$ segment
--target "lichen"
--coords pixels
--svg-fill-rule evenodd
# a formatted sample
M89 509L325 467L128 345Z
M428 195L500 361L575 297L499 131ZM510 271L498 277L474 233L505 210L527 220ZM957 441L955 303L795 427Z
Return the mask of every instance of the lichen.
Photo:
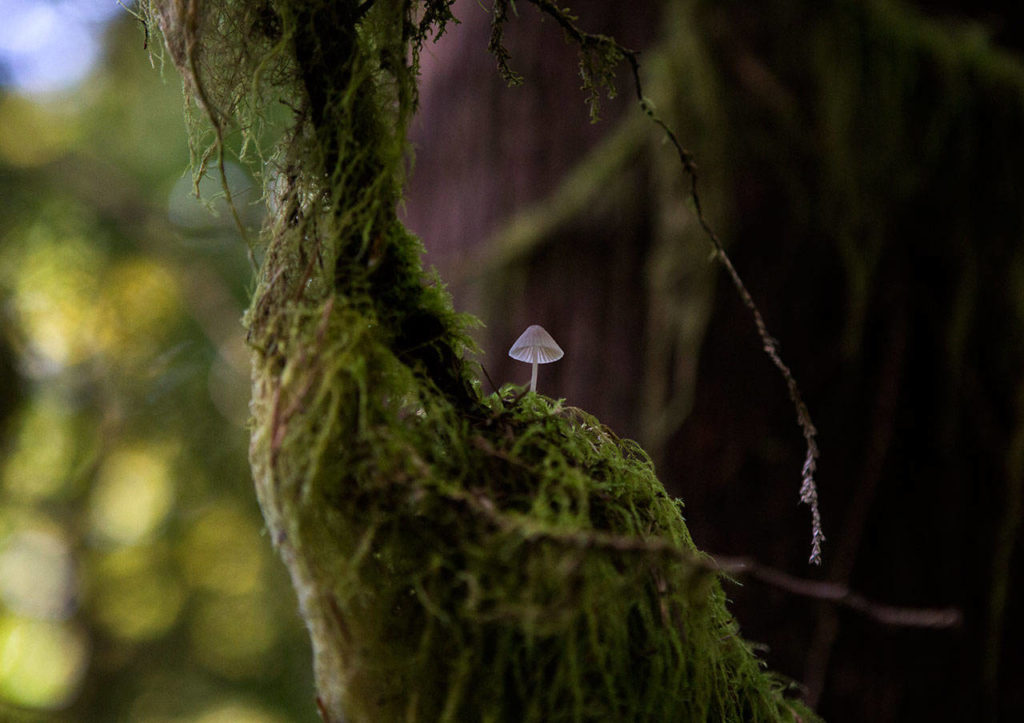
M466 358L472 319L456 313L439 282L423 274L419 243L396 218L407 152L405 130L415 106L419 49L451 21L449 0L341 2L326 0L154 0L147 17L159 24L194 108L207 124L193 135L198 163L222 162L226 136L239 131L256 151L275 213L263 236L258 283L246 319L253 360L251 461L259 500L274 543L289 568L313 643L320 712L327 721L407 721L807 720L812 714L783 696L784 683L764 670L729 613L713 566L693 548L679 502L666 495L646 454L583 412L511 386L485 397ZM280 101L292 110L291 124L275 147L262 147L260 124Z

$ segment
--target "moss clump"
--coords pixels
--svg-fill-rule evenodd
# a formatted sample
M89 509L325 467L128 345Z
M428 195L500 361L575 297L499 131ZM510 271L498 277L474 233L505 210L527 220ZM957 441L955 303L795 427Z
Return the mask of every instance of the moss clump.
M251 141L269 98L284 99L295 113L282 143L262 153L276 213L265 234L265 254L247 322L253 351L252 462L257 492L273 540L290 570L313 642L320 712L329 721L540 721L793 720L810 715L783 697L780 682L764 670L737 632L712 567L695 552L677 502L667 496L642 449L615 436L589 415L510 387L485 398L464 358L470 320L457 314L436 281L423 279L419 244L396 219L406 149L405 127L414 108L418 48L450 19L448 0L341 2L325 0L165 0L152 7L193 103L210 118L212 150L198 150L199 158L218 158L229 128L242 128Z
M272 373L264 356L256 376L276 382L258 397L257 418L281 420L256 429L253 458L274 470L260 487L268 520L307 597L305 611L320 646L321 688L338 689L346 714L354 720L602 720L786 720L794 717L777 681L764 674L727 613L721 587L693 548L677 503L666 495L647 456L632 442L620 440L586 413L511 387L485 398L471 411L460 410L381 341L375 317L336 296L317 309L293 306L278 337L283 366Z

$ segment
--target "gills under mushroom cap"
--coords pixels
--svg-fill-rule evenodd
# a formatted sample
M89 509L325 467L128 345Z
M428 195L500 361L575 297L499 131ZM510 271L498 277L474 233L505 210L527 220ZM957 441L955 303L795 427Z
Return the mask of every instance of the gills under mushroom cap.
M511 347L508 353L510 357L519 361L530 363L550 363L562 358L564 352L547 331L539 325L531 325L524 331Z

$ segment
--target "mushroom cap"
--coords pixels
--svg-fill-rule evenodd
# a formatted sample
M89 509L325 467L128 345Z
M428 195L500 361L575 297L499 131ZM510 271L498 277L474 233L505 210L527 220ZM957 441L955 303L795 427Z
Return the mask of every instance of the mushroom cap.
M562 358L564 352L547 331L539 325L531 325L524 331L511 347L508 353L510 357L519 361L531 363L550 363Z

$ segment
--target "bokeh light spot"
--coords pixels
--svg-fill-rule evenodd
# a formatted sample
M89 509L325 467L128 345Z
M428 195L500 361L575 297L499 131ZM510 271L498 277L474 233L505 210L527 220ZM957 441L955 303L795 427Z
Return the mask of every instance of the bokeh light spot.
M174 489L171 467L176 453L173 445L151 445L119 449L109 454L100 469L91 495L90 518L92 529L100 538L119 544L134 544L152 534L167 517L173 507Z
M20 259L11 259L21 271L14 277L13 304L32 351L43 364L29 370L41 375L49 374L65 366L82 361L95 351L95 299L99 292L99 279L104 258L96 247L81 237L58 237L58 231L45 222L41 222L27 231L24 238L24 251Z
M185 595L183 586L166 563L165 555L158 548L138 546L119 549L105 554L95 570L93 602L97 619L109 632L119 638L137 641L155 638L166 632L176 621L184 605Z
M197 198L195 182L191 176L184 176L177 181L168 197L168 217L174 225L192 231L208 231L218 228L235 228L234 216L225 195L219 173L209 172L199 180ZM239 164L227 162L224 170L235 211L246 225L256 225L263 213L262 204L257 203L259 196L256 183Z
M14 500L30 502L56 496L67 489L76 452L76 438L71 416L65 406L52 395L38 394L22 412L17 429L13 448L3 465L2 476L4 491Z
M276 638L277 627L270 616L266 602L259 595L241 595L237 596L210 596L201 603L191 621L192 644L196 659L214 673L233 679L265 674L266 658L271 651Z
M104 22L122 10L114 0L5 0L3 11L3 22L0 26L0 58L7 81L23 91L34 93L50 93L67 88L86 76L99 56L100 46L98 36Z
M73 700L86 669L88 658L88 640L82 631L67 624L8 617L0 619L0 697L18 705L35 708L56 709L66 706Z
M111 359L132 362L151 357L161 350L161 344L182 312L182 302L177 281L168 270L154 261L138 257L118 263L105 275L101 309L98 321L97 336L104 353Z
M64 619L74 611L77 592L77 583L74 560L67 543L55 530L44 529L40 526L27 526L0 540L0 598L7 609L21 616L42 619Z
M247 594L262 588L265 550L257 526L237 507L223 503L205 511L189 531L183 546L184 566L189 582L196 586L212 592L228 595L238 595Z
M55 159L69 150L77 140L78 128L72 111L60 114L55 107L43 107L29 99L19 96L2 96L0 100L0 126L4 129L0 136L0 159L14 166L23 167L36 166Z

